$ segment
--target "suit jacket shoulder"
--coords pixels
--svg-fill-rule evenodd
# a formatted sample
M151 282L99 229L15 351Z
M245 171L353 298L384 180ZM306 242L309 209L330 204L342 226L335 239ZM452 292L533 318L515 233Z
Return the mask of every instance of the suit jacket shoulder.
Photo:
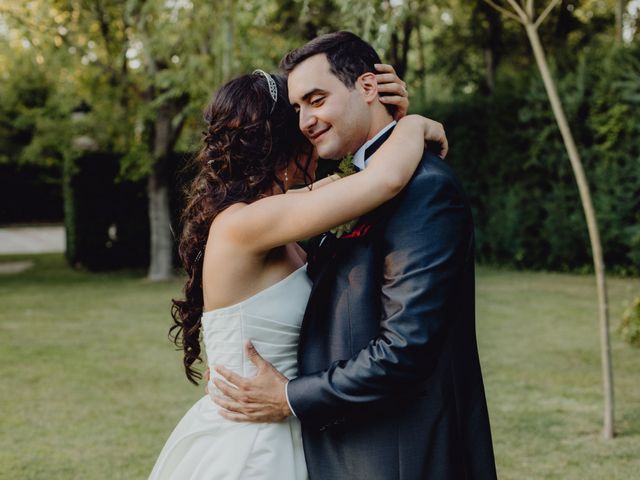
M404 190L412 192L416 190L428 189L430 187L446 186L455 188L451 193L457 193L466 203L466 196L462 187L451 166L439 157L428 151L426 151L412 179Z
M465 223L472 224L470 208L465 192L451 167L444 161L429 151L426 151L414 175L403 191L396 197L371 214L378 219L382 230L394 230L399 226L420 219L420 213L438 204L442 206L447 204L460 207L467 212L467 219ZM388 231L384 235L390 235Z

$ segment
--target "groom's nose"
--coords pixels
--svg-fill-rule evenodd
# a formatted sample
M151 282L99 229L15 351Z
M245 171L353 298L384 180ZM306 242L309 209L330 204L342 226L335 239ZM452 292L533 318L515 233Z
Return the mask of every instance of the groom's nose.
M299 114L299 128L303 133L307 133L309 129L315 125L316 121L316 117L312 114L310 110L302 108Z

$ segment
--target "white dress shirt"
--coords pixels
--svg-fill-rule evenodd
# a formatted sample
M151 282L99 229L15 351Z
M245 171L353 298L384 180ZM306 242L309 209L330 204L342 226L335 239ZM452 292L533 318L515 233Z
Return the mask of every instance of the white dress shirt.
M361 170L365 169L369 159L365 159L365 155L366 149L370 146L391 128L395 126L398 123L394 120L384 127L372 138L366 142L354 153L352 162L355 166Z

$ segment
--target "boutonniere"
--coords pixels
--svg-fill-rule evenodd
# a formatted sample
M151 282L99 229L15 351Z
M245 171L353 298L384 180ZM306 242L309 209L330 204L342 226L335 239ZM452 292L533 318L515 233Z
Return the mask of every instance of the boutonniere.
M333 228L329 231L334 234L336 238L354 238L363 235L363 233L354 236L354 232L359 229L354 228L358 225L359 217L346 223ZM338 171L334 172L341 178L351 175L358 171L353 163L353 155L348 153L341 161L338 167Z
M354 238L359 238L364 236L368 233L372 226L371 224L363 224L356 225L350 232L343 234L341 238L346 239L351 238L356 239Z

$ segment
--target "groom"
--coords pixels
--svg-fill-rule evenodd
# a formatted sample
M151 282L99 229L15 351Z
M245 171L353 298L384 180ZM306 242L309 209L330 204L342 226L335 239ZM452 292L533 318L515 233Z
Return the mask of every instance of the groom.
M398 197L362 218L352 232L339 238L328 234L309 257L309 268L314 284L302 327L299 350L299 377L288 381L248 345L248 352L258 367L257 377L244 379L221 367L215 370L239 388L231 389L216 377L215 383L232 401L217 399L227 418L242 421L279 421L294 413L301 421L306 459L311 479L430 479L495 479L496 475L488 416L476 342L474 304L474 255L472 218L464 192L448 165L427 150L411 182ZM351 32L326 34L287 54L280 65L288 74L289 99L300 115L299 126L323 158L339 159L350 153L357 168L366 168L367 160L389 136L395 122L378 97L374 65L381 62L373 48Z

